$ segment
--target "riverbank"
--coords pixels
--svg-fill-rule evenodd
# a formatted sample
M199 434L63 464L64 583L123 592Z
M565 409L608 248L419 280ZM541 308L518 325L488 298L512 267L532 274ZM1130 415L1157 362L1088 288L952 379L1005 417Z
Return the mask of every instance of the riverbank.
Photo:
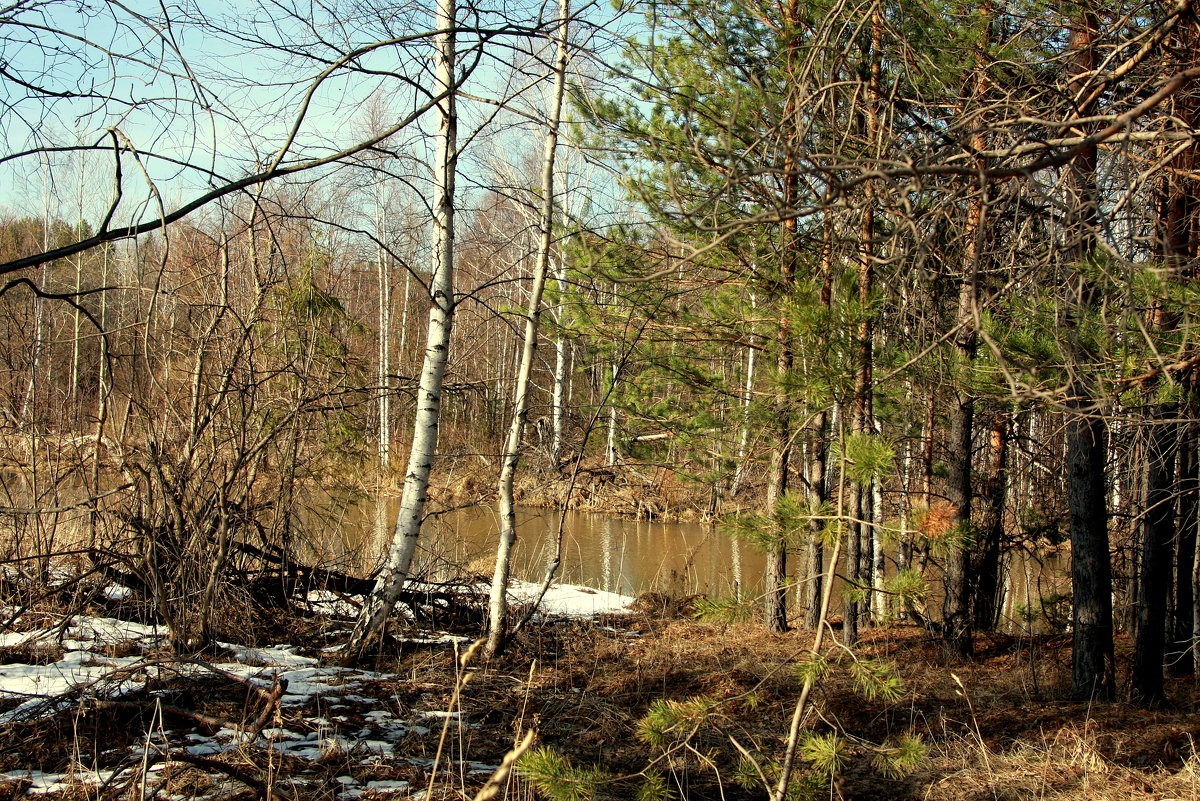
M726 497L715 484L692 477L687 471L661 465L624 461L611 465L596 457L555 468L536 463L517 472L514 489L515 502L524 506L549 509L560 509L666 522L710 522L723 515L752 509L758 501L754 485L746 484L736 497ZM478 457L442 457L431 479L430 499L436 504L447 507L494 503L497 480L496 467Z
M810 639L807 633L768 634L749 624L730 627L698 623L686 617L687 604L636 603L631 610L614 610L613 599L577 587L564 592L571 615L548 615L518 638L505 656L487 664L469 646L477 630L401 630L373 663L352 669L333 665L349 621L334 604L290 616L249 643L229 643L198 659L178 659L165 652L153 626L78 614L66 621L45 610L29 610L0 641L0 689L5 693L0 741L3 798L38 795L53 799L164 797L175 799L321 799L325 801L471 798L493 778L516 743L532 730L541 751L528 751L521 771L497 782L502 798L547 798L546 789L593 789L598 797L629 798L645 785L670 790L675 798L761 799L764 789L738 748L752 754L765 774L781 754ZM1200 760L1194 754L1196 691L1191 679L1174 679L1170 691L1177 708L1148 712L1124 705L1075 703L1063 694L1069 668L1069 636L981 639L974 663L946 663L940 643L909 626L868 629L852 660L835 648L828 655L806 725L822 737L838 735L836 769L828 779L811 759L802 759L797 777L810 798L878 799L1199 798ZM919 739L922 755L903 776L884 769L901 736ZM892 683L895 692L864 698L858 664Z

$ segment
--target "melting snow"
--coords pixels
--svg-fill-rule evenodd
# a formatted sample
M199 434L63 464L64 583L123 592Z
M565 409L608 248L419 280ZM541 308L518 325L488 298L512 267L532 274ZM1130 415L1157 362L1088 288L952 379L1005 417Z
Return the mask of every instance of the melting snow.
M295 708L320 697L322 710L350 707L352 716L338 715L303 717L300 732L278 727L261 731L254 745L303 760L315 760L333 753L341 753L363 765L396 763L398 743L408 735L425 736L451 721L461 721L460 713L434 710L399 715L394 696L379 697L376 686L395 677L375 672L320 665L316 658L297 653L298 646L283 644L259 648L220 642L225 661L214 663L218 668L267 689L287 680L282 706ZM155 647L166 632L160 627L109 618L77 616L58 625L22 633L0 633L0 647L65 653L59 661L46 665L0 664L0 699L18 704L0 715L0 723L43 716L76 704L84 697L115 698L140 689L148 679L166 675L210 675L200 665L177 663L159 666L138 656L108 657L103 654L117 643L132 643L135 654ZM577 586L552 586L541 604L544 615L577 617L626 611L633 598ZM10 783L28 784L27 794L38 795L111 780L113 772L78 770L67 775L29 770L0 774L0 787ZM191 755L213 757L245 745L247 733L233 728L223 728L211 735L196 733L170 735L176 749ZM411 788L405 781L370 781L363 785L348 776L339 778L344 788L337 798L348 801L364 795L408 794ZM469 637L429 631L409 641L429 645L467 645ZM332 593L312 593L309 602L333 612L357 612ZM540 587L533 583L514 582L511 593L518 602L534 600ZM469 773L491 773L494 765L472 762L462 765ZM122 587L104 591L111 598L123 597ZM420 791L405 796L415 799L425 795ZM421 759L404 759L411 764L423 764ZM293 710L287 719L297 720Z

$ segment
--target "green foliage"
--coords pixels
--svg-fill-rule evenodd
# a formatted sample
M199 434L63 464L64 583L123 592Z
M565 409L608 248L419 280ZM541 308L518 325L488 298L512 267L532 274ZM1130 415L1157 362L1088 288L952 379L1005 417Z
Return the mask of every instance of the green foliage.
M609 775L597 768L578 768L573 766L567 758L549 746L542 746L526 753L517 763L518 774L533 785L542 794L553 801L588 801L594 798L601 786L612 780Z
M794 671L797 679L803 683L817 684L827 675L831 667L831 662L822 655L809 653L801 657L794 666Z
M924 575L911 567L900 571L896 575L886 582L885 589L897 597L902 607L907 607L914 604L923 603L927 593L927 584Z
M781 769L778 761L758 759L758 767L762 772L762 776L749 759L742 757L735 770L734 781L740 786L748 790L772 790L779 779ZM807 770L793 773L785 797L787 801L819 801L830 797L830 777L815 771ZM771 786L763 788L763 776Z
M714 716L720 702L708 696L696 696L682 700L672 700L660 699L653 701L645 716L637 723L635 730L638 739L653 747L665 749L675 744L686 741L700 728L710 723Z
M773 515L757 512L742 513L725 517L718 528L725 533L764 551L781 545L789 547L802 543L811 532L810 523L815 520L824 521L834 516L834 511L830 503L816 503L797 493L786 493L778 500Z
M637 795L637 801L669 801L675 797L673 790L661 772L654 770L647 770L643 775L642 781L638 788Z
M864 698L871 701L883 701L889 703L895 703L903 696L904 684L892 663L881 660L857 658L849 662L849 671L854 683L856 692Z
M832 777L840 771L847 758L845 741L835 733L818 734L814 733L808 733L803 736L799 744L798 755L810 763L814 771L826 777Z
M1017 615L1027 624L1031 624L1040 619L1044 621L1049 630L1054 633L1063 633L1069 630L1072 618L1072 593L1055 593L1037 599L1036 609L1022 603L1016 606Z
M731 624L745 621L751 618L755 607L754 601L748 600L697 598L692 604L694 618L702 622Z
M895 458L895 449L885 438L872 434L858 433L849 435L835 444L834 453L836 459L843 462L849 475L859 482L866 483L876 478L883 478L892 468Z
M919 735L904 734L886 741L876 752L872 759L872 764L882 773L891 778L901 778L914 772L926 758L927 750L924 741Z

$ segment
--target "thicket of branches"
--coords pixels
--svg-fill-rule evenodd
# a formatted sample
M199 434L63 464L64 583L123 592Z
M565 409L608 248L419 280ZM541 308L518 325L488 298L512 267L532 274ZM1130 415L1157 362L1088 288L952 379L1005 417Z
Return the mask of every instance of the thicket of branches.
M537 175L561 13L533 7L450 9L448 28L409 8L264 6L241 17L187 9L138 15L122 5L16 4L3 13L5 171L24 188L2 224L1 399L12 559L48 572L55 551L86 550L95 566L138 581L183 650L212 640L216 597L248 590L239 577L315 555L296 545L301 499L311 488L376 490L396 475L418 397L440 398L440 457L473 454L481 472L498 463L512 419L530 273L539 257L550 274L524 444L545 471L674 469L698 503L767 550L766 625L820 625L823 586L834 571L847 580L841 637L852 646L859 628L903 613L940 634L957 657L1006 612L1005 562L1019 550L1071 543L1075 692L1085 696L1117 693L1114 633L1133 634L1132 695L1144 704L1162 701L1164 665L1190 671L1195 661L1198 478L1193 317L1200 232L1195 164L1198 20L1190 2L1060 6L901 2L737 3L659 4L605 21L593 6L572 11L571 95L549 246L542 243ZM430 391L424 319L441 308L453 321L445 383ZM449 186L430 154L454 118ZM456 288L446 297L430 265L452 247ZM450 35L450 79L432 74L428 58ZM800 614L786 604L795 580L807 580ZM447 243L442 201L458 212ZM229 54L254 52L239 75ZM609 435L584 440L589 420Z

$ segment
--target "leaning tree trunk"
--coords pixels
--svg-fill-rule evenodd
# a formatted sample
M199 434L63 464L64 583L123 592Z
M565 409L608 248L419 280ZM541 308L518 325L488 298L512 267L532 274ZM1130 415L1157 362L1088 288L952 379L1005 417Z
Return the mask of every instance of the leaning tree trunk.
M453 281L454 263L454 195L457 158L457 121L454 78L455 63L454 0L438 0L436 11L436 45L435 92L440 95L433 186L434 229L430 311L425 354L418 390L413 436L397 520L386 563L370 596L365 600L346 647L346 658L358 659L382 633L409 572L421 526L432 461L435 455L440 421L442 385L449 349L454 311Z
M524 338L513 401L513 413L501 466L498 488L498 506L501 529L490 595L488 635L485 650L488 657L496 656L502 649L506 632L507 598L512 549L516 539L516 522L513 485L520 454L520 446L528 414L529 384L537 342L542 298L549 268L555 208L555 191L554 174L559 124L565 87L568 54L569 0L560 0L555 80L541 175L541 205L539 219L539 242L524 331Z

